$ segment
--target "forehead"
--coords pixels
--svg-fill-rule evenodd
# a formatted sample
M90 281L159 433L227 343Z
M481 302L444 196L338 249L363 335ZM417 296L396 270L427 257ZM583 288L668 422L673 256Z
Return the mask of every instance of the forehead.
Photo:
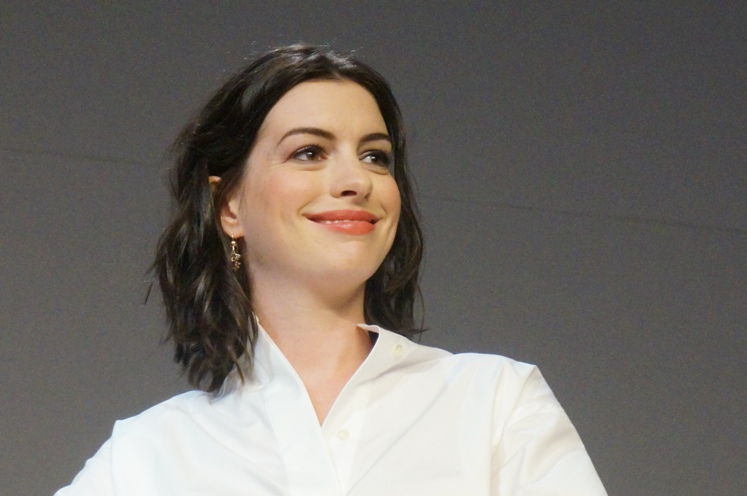
M386 126L376 101L369 91L358 84L348 80L314 80L298 84L281 97L268 114L260 129L260 133L286 129L290 127L315 127L332 130L342 130L366 132L386 132Z

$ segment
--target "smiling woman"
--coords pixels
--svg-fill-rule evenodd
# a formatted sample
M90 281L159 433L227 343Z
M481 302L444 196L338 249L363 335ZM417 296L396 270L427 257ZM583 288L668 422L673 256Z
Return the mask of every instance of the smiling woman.
M160 242L155 266L163 296L176 358L199 390L174 397L132 418L116 423L111 437L60 496L87 495L147 496L180 494L223 495L506 495L541 494L598 495L606 494L577 434L536 367L491 355L457 355L413 343L407 338L418 331L412 317L423 245L405 162L405 138L399 108L384 78L357 59L302 44L269 51L228 81L180 135L175 144L173 179L174 214Z
M388 166L392 148L387 128L373 96L358 84L348 81L321 81L303 82L286 93L269 112L259 130L246 164L243 176L220 209L221 229L231 237L243 240L248 249L244 251L255 301L255 312L264 321L266 312L285 313L286 301L297 302L307 308L324 308L321 298L328 298L331 293L358 300L349 302L347 319L363 323L363 300L365 284L381 265L393 243L400 217L400 193ZM284 294L283 300L263 295Z

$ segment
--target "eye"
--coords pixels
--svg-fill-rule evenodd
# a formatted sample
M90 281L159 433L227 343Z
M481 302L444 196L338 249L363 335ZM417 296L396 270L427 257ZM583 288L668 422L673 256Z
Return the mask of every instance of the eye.
M362 162L368 163L382 167L387 169L391 166L392 162L392 157L391 153L380 150L373 150L365 153L362 158Z
M296 151L292 154L292 158L296 160L307 162L313 162L321 160L324 158L324 152L322 148L316 145L310 145L302 148Z

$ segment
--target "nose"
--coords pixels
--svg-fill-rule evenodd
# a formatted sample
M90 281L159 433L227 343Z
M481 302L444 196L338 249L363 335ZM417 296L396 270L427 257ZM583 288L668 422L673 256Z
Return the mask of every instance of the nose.
M373 185L371 174L355 153L346 153L338 156L329 167L331 192L332 196L337 197L365 198L369 196L372 190Z

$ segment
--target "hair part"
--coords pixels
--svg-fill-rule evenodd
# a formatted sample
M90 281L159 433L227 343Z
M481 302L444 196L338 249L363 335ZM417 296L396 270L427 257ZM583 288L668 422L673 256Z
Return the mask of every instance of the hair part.
M291 89L302 82L314 80L347 80L357 83L371 93L378 105L393 144L393 174L401 195L401 213L393 245L382 264L365 285L364 314L367 323L376 324L409 337L422 331L414 325L414 305L421 301L418 279L424 244L418 220L418 213L406 165L406 137L400 109L386 80L373 69L349 55L342 55L321 47L300 44L283 47L267 52L229 79L180 133L172 146L171 193L173 204L171 218L159 241L153 267L162 292L168 325L167 338L175 344L175 361L181 365L192 385L207 391L217 391L233 368L251 371L258 326L252 307L252 289L246 270L234 271L230 262L230 240L220 226L220 210L242 179L246 163L262 123L273 106ZM218 176L222 180L211 190L209 176Z

